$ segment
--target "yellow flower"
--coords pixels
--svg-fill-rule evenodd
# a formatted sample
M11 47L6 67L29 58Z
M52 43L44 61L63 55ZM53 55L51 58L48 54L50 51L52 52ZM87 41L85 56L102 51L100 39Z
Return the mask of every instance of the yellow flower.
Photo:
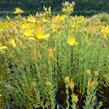
M45 18L44 18L41 20L45 23L49 23L50 21Z
M73 36L70 36L66 39L68 40L68 44L71 45L77 45L78 44Z
M51 29L53 30L51 30L52 32L50 33L53 33L57 32L57 28L55 27L53 25Z
M91 80L90 79L87 83L88 87L90 87L94 85L97 85L98 84L97 81Z
M18 8L16 8L14 12L14 14L20 14L24 12L22 9Z
M14 23L12 22L2 22L1 24L0 22L0 26L3 27L8 27L12 25Z
M7 46L2 46L4 45L0 44L0 51L1 51L7 48Z
M64 16L56 15L58 16L54 16L53 19L54 24L55 23L59 23L64 20Z
M47 35L46 33L43 37L43 39L49 38L50 36L49 32Z
M50 57L53 55L53 51L51 47L48 51L49 58Z
M69 83L69 86L71 89L74 88L74 81L72 79Z
M42 30L41 32L41 29L38 29L36 35L37 38L40 39L45 39L50 37L50 36L49 32L48 34L44 34Z
M56 48L53 49L55 53L56 49Z
M25 29L23 34L26 36L32 36L34 32L34 30L29 28Z
M31 16L29 16L27 21L30 22L35 23L33 22L37 22L36 21L35 17Z
M103 34L103 38L106 39L107 39L107 37L109 34L109 26L106 26L106 27L101 30L101 31Z
M92 81L94 80L89 80L87 84L88 86L92 86L94 82Z
M14 48L16 48L16 44L14 39L11 39L9 43L10 43L10 45Z
M33 37L28 37L29 40L37 40Z
M52 86L52 83L49 81L47 81L46 84L48 86Z
M43 37L43 31L42 33L41 29L38 29L36 34L38 35L36 36L39 40L40 39Z
M106 26L105 28L100 31L105 34L109 34L109 26Z
M72 101L77 103L78 101L78 96L76 95L72 95Z
M30 24L26 23L25 22L22 26L23 29L30 28L31 27Z

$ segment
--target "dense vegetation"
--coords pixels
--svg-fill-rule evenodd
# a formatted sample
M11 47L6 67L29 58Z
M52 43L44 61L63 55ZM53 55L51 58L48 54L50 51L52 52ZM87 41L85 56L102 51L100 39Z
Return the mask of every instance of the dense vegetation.
M103 13L89 18L81 16L70 16L73 11L74 5L67 2L63 4L63 6L61 14L53 15L50 7L48 8L44 7L44 12L32 15L25 17L20 16L24 11L16 7L14 14L16 14L15 18L11 19L7 16L7 21L0 23L0 109L108 109L109 105L109 15Z
M60 10L62 2L65 2L66 0L0 0L0 10L12 10L17 7L20 7L28 13L36 13L36 11L42 11L43 9L44 4L46 6L51 6L54 11L56 12ZM106 11L104 12L109 12L109 1L107 0L68 0L66 1L72 2L70 1L75 1L76 4L74 14L83 15L91 15L101 12Z

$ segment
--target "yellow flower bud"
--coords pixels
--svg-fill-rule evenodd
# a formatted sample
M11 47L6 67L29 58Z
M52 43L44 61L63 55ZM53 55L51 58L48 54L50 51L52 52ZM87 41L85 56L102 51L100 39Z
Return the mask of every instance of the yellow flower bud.
M16 44L14 39L11 39L10 41L10 45L14 48L16 48Z
M69 83L70 80L68 76L67 75L64 79L66 83Z
M47 81L46 84L48 86L52 86L52 83L49 81Z
M74 81L72 79L69 83L69 86L71 89L74 88Z
M50 58L53 54L52 48L51 47L48 51L48 54Z
M72 95L72 101L77 103L78 101L78 96L76 95Z

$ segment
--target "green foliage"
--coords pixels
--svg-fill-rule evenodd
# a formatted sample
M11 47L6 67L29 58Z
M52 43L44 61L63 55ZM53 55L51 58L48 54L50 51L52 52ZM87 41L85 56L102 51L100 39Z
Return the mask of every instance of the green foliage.
M21 7L24 11L28 11L28 14L30 14L34 12L41 11L43 10L43 6L48 6L46 7L50 6L53 8L51 9L55 11L53 12L59 12L62 7L62 5L60 5L67 0L65 0L1 0L0 3L0 8L1 12L3 10L7 10L12 11L17 7ZM109 10L109 4L108 0L68 0L67 1L71 2L74 1L75 1L76 5L75 7L74 16L75 14L78 15L83 15L87 16L85 15L91 16L98 13L103 12L107 12L108 14Z
M98 15L88 18L81 16L70 16L73 10L73 5L67 2L63 5L64 10L64 14L60 14L52 16L51 8L44 7L44 12L38 13L34 16L23 17L19 14L21 14L21 9L19 8L16 9L17 16L12 20L8 17L6 22L0 23L0 85L0 104L1 108L6 106L8 104L17 109L36 109L40 108L47 109L55 109L56 104L56 100L63 100L63 96L65 96L63 103L66 109L78 109L79 107L78 103L81 102L81 98L83 97L82 102L83 102L82 107L85 109L92 109L94 108L99 109L103 104L99 101L97 101L97 96L98 91L100 91L102 87L109 86L109 35L108 14L104 14ZM61 97L57 98L57 95L61 95L59 91L63 92ZM61 85L64 88L60 89ZM96 106L96 100L98 103Z
M109 14L107 13L101 13L99 14L98 14L92 17L91 19L95 19L99 20L104 23L107 24L109 24Z

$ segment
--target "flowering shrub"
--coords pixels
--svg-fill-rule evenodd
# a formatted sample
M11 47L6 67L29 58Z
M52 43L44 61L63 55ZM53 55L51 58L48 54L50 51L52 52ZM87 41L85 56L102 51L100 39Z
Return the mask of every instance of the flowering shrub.
M108 81L109 72L109 56L108 52L109 48L109 25L102 22L98 19L95 23L91 18L86 18L82 16L78 16L72 17L70 15L73 10L74 3L70 4L68 2L62 5L65 7L61 10L65 13L53 16L51 8L44 7L44 13L37 13L35 16L31 15L27 17L21 17L21 13L24 11L18 8L14 13L18 14L13 21L8 17L8 21L0 24L0 85L0 105L1 109L9 104L12 108L19 109L37 109L41 108L46 109L52 109L64 107L67 109L79 109L79 102L83 102L82 108L87 109L92 109L96 108L98 109L102 106L100 101L97 101L99 105L96 105L95 103L97 99L97 91L100 91L103 86L109 86L109 79ZM64 96L63 103L58 100L61 100ZM62 90L60 89L61 85L64 89ZM84 97L83 101L81 101L81 97ZM57 97L62 94L63 96Z

